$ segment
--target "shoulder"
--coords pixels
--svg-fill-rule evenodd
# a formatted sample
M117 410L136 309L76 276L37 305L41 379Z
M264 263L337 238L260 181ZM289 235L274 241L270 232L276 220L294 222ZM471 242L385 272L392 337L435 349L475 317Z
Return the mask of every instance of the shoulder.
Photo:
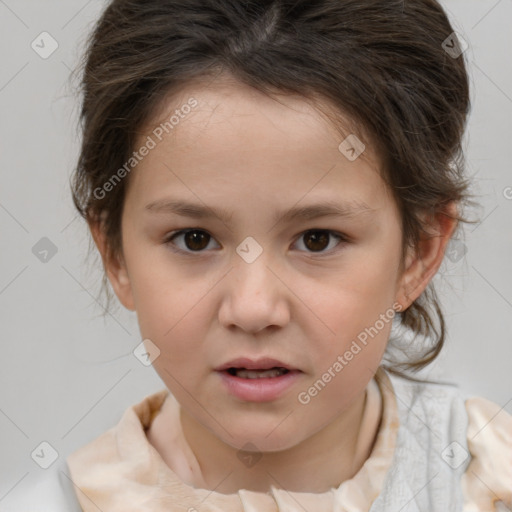
M457 386L449 384L411 381L389 374L395 395L400 417L399 445L403 445L403 454L412 453L418 443L428 448L422 459L443 477L444 485L460 489L457 493L460 497L465 512L511 510L512 504L512 416L498 405L482 397L470 397Z
M31 471L2 499L1 508L2 512L81 512L82 510L78 502L65 460L61 459L45 470Z
M411 429L418 428L432 434L433 430L438 434L434 438L446 440L464 437L467 429L468 417L465 405L465 396L457 385L448 383L410 380L392 374L388 374L396 397L401 423Z
M482 397L472 397L464 401L468 416L467 442L471 457L470 463L462 479L462 483L467 503L467 510L498 510L498 503L502 501L503 510L509 510L512 505L512 415L506 412L504 408Z

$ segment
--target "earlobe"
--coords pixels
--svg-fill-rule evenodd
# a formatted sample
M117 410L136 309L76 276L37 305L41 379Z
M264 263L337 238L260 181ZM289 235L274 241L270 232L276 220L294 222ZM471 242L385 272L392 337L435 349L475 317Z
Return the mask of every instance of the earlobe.
M411 293L417 285L417 283L413 283L415 272L415 265L417 265L418 259L414 248L408 246L404 265L404 269L399 279L397 294L395 299L401 306L401 311L405 311L412 303L414 300L409 298Z
M443 210L432 216L423 216L424 228L426 232L422 232L416 249L410 248L406 260L405 269L400 279L396 300L403 306L403 311L409 307L423 292L437 272L444 258L446 247L452 236L458 222L456 218L457 210L456 204L452 202Z
M124 259L120 256L114 255L107 244L104 232L100 227L99 223L89 223L89 227L96 246L101 256L105 272L116 295L125 308L131 311L135 311L135 307L130 279Z
M136 310L133 298L131 283L125 263L117 258L112 257L106 270L107 276L118 298L125 308L131 311L135 311Z

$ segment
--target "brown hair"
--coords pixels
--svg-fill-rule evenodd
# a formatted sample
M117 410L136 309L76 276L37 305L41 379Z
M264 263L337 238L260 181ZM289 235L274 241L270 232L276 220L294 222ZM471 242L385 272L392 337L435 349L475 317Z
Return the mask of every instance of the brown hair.
M114 0L109 3L89 36L81 65L83 73L79 89L83 96L80 115L83 141L72 185L72 199L81 216L90 223L101 219L111 256L122 256L121 216L128 179L122 180L103 198L94 193L130 158L140 128L150 121L164 99L192 82L224 73L269 95L294 94L328 105L325 113L336 123L336 115L343 114L353 123L352 132L376 149L382 163L382 174L394 196L402 218L403 256L408 246L415 247L424 228L419 214L443 212L448 202L470 203L461 142L470 108L469 87L464 54L457 57L446 52L444 42L454 31L442 7L434 0L174 0ZM421 358L400 365L415 372L435 360L445 341L445 321L432 282L408 309L397 314L401 324L415 334L435 340ZM109 310L111 297L105 273L102 285ZM458 212L457 221L471 223ZM402 375L397 366L387 369ZM336 126L343 132L341 117Z

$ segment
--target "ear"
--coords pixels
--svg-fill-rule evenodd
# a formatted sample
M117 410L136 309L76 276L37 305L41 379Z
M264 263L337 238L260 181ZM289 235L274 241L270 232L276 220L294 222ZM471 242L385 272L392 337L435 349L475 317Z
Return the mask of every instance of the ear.
M104 269L117 297L120 301L128 310L135 311L135 307L133 297L129 275L123 258L113 254L107 243L102 221L88 221L89 227L95 244L99 251L102 259Z
M423 214L422 219L423 225L427 233L422 232L417 248L410 248L407 254L403 272L399 279L396 300L402 307L401 311L405 311L422 293L437 272L443 260L447 245L450 240L457 225L457 206L456 202L452 202L434 215Z

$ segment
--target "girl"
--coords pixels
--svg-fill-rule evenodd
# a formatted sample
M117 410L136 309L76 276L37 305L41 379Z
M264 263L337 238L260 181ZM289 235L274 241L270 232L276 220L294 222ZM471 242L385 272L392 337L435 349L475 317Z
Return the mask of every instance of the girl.
M469 200L461 143L470 106L463 42L454 32L441 6L434 0L112 0L90 38L84 62L82 111L83 143L73 185L73 201L89 226L105 267L104 287L110 282L120 303L137 315L143 343L134 351L142 363L153 365L166 387L128 409L116 426L67 457L69 506L88 511L489 511L512 508L512 417L484 398L467 398L453 385L416 380L409 373L428 366L440 352L446 335L443 316L431 281L442 263L447 244L465 220L461 209ZM406 348L406 359L391 358L396 343Z

